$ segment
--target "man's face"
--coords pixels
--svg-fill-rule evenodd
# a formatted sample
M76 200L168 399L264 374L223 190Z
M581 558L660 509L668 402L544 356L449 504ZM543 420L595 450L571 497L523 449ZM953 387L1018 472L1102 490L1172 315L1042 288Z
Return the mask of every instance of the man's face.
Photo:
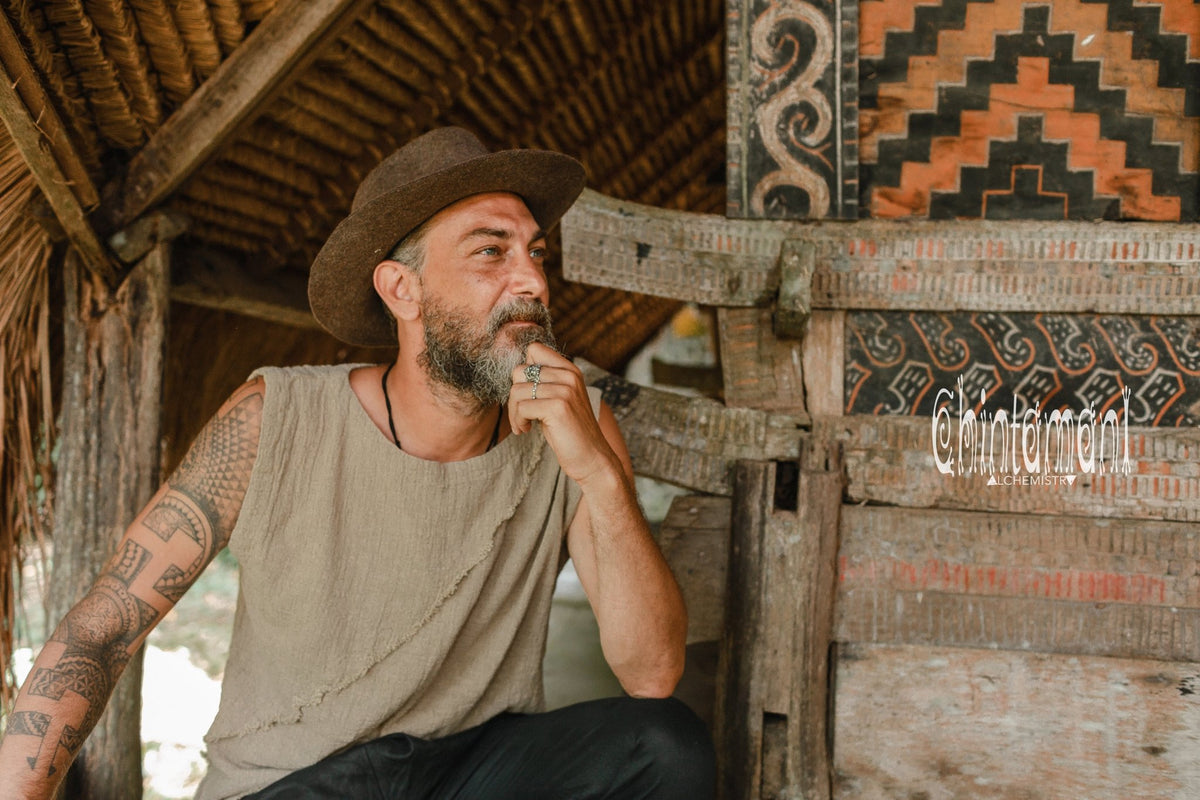
M526 346L535 341L554 346L544 271L545 237L519 197L497 193L474 196L445 209L433 218L426 239L425 265L421 275L421 310L426 350L418 358L432 379L476 399L482 407L505 401L511 388L511 371L525 360Z

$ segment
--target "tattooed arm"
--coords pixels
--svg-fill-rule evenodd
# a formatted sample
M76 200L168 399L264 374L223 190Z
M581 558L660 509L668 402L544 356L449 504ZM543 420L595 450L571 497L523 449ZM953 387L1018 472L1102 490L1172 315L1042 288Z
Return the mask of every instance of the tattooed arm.
M69 611L41 652L19 694L0 749L0 798L50 798L101 713L123 668L150 632L227 542L238 517L257 452L265 387L261 378L239 387L202 431L181 464L128 528L114 555L86 596Z

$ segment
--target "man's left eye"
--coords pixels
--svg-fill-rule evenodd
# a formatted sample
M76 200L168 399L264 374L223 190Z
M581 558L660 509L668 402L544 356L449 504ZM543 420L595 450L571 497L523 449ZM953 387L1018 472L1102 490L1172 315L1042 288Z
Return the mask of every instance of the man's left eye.
M493 245L484 248L479 251L482 255L493 256L500 255L501 251L498 246Z
M535 247L530 250L530 256L535 259L542 259L546 257L547 253L547 249L542 247Z

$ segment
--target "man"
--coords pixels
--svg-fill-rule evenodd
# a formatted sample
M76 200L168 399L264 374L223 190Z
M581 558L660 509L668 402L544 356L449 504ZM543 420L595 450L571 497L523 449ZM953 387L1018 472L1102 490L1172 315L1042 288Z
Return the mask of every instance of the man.
M335 230L311 268L310 298L317 320L347 343L400 346L392 365L261 370L233 394L204 429L177 470L134 521L95 586L58 626L22 688L0 752L2 797L48 797L96 720L125 662L221 547L228 544L242 565L239 601L220 709L207 738L210 766L198 798L692 798L712 795L712 749L696 717L669 697L682 670L686 617L679 591L646 526L632 489L630 460L612 414L584 384L578 369L552 347L544 266L546 233L583 189L583 167L562 154L524 150L489 153L466 131L441 128L414 140L384 161L360 185L350 215ZM604 655L629 695L541 714L541 670L549 601L566 546L597 616Z

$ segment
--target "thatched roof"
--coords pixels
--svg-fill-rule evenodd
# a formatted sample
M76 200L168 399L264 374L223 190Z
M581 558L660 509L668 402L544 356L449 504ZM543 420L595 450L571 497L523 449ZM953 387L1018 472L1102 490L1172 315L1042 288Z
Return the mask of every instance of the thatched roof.
M616 197L668 207L711 212L723 210L725 145L724 8L722 0L478 0L42 0L0 0L0 61L11 89L0 88L0 109L47 199L43 202L25 174L19 193L0 198L0 236L17 237L18 219L38 218L60 242L103 253L112 235L153 209L182 214L189 222L177 255L173 330L166 400L171 462L205 417L257 360L282 361L371 358L304 326L303 287L309 264L324 238L348 209L356 183L387 153L427 129L452 123L474 130L491 147L542 147L572 154L587 166L592 188ZM551 287L557 330L569 351L610 369L621 365L677 308L673 301L566 283L552 264ZM10 437L12 415L50 413L13 393L18 371L30 391L50 384L34 357L4 352L5 463L31 459L39 444ZM37 301L50 244L37 226L21 240L41 242L34 256L21 252L35 283L18 304ZM285 296L282 313L264 316L301 323L299 327L250 319L240 295ZM5 476L0 501L20 504L29 485ZM47 353L47 338L26 326L14 340ZM240 113L212 132L205 126L236 105ZM230 285L209 293L195 274ZM321 23L302 38L293 30L316 19ZM15 153L12 143L0 143L0 159ZM250 352L242 345L251 336L263 345ZM8 518L5 529L28 530ZM32 135L20 136L21 115Z

